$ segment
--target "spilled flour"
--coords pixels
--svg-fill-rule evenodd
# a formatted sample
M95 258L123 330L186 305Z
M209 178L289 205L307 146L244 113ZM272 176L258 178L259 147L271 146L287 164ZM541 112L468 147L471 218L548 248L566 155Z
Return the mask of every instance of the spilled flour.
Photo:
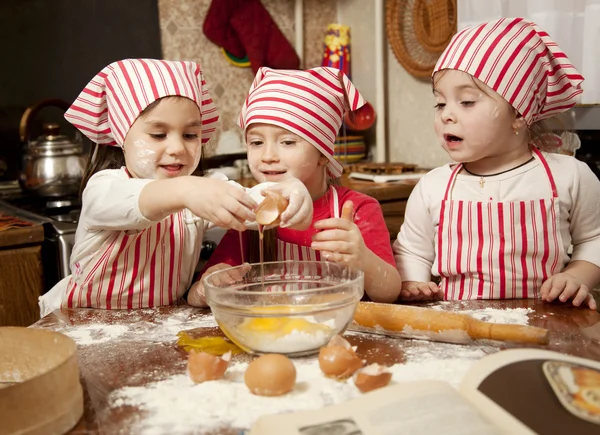
M185 372L184 360L179 361L170 375L159 371L152 378L161 380L112 390L107 398L98 403L97 415L102 415L102 428L106 433L169 434L190 434L215 433L225 428L249 429L261 415L315 409L344 402L360 395L352 379L342 382L331 380L322 374L316 357L292 359L297 371L297 383L292 393L279 397L263 397L252 395L242 380L248 363L238 361L231 364L223 380L193 384ZM102 344L97 350L105 349L122 340L143 340L173 344L179 331L203 327L216 327L214 317L187 307L169 316L149 309L115 314L114 325L94 323L79 326L65 325L60 331L74 338L79 345ZM487 342L475 343L468 346L416 340L402 341L386 338L392 347L403 353L406 362L392 365L392 383L425 380L440 380L458 387L474 363L485 355L499 350L497 344ZM486 309L459 311L489 322L527 324L531 309ZM135 385L138 378L132 377L130 385ZM444 309L444 304L434 309Z
M263 397L252 395L244 384L243 377L248 363L234 363L229 367L224 380L193 384L186 374L181 374L141 387L127 387L114 391L109 398L109 406L113 408L132 406L142 411L129 422L131 432L146 434L170 433L175 434L201 433L198 428L208 431L214 431L226 427L249 429L260 415L315 409L344 402L361 394L356 388L352 379L342 382L327 378L322 374L316 357L293 360L297 373L297 383L292 393L278 397ZM406 355L408 362L391 366L392 383L420 380L441 380L457 387L474 362L483 357L487 353L480 349L449 344L423 342L422 346L407 350Z
M117 340L126 340L162 342L176 342L179 331L205 327L217 327L213 314L198 314L198 310L191 308L185 308L170 315L162 314L152 309L148 309L129 311L117 311L111 312L112 324L102 323L93 323L93 317L82 324L74 318L52 329L70 337L80 346L95 345ZM82 310L80 314L85 317L86 311Z
M454 311L462 314L466 314L483 321L493 323L501 323L527 325L528 323L528 314L533 312L534 310L530 308L509 308L503 309L485 308L483 309ZM432 307L435 310L442 311L446 311L443 305L437 305Z

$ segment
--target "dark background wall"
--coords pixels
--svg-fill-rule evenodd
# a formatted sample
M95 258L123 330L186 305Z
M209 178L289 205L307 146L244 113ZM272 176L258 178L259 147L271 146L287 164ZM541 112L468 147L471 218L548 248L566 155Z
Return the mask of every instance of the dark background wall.
M18 137L18 124L23 111L41 100L52 98L59 98L71 103L90 79L105 66L113 61L129 57L162 58L161 50L157 0L0 0L0 136L0 180L15 179L21 146ZM60 109L50 108L42 111L36 120L32 136L40 134L42 121L59 121L66 126L62 118L63 113ZM72 133L65 128L65 133Z

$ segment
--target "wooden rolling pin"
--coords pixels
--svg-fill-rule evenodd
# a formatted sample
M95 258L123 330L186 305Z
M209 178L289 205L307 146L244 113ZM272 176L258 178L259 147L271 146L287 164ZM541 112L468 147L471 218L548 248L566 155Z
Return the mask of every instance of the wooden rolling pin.
M390 332L395 335L411 338L420 338L437 341L464 343L474 339L486 339L527 343L548 344L548 330L530 326L484 322L465 314L435 310L427 308L367 302L359 302L354 317L355 323L362 327L371 329L375 332Z

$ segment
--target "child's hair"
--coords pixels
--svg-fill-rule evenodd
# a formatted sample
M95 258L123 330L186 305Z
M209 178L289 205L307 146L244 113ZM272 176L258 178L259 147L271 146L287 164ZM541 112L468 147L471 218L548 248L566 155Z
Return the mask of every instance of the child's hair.
M564 119L560 115L547 119L542 119L527 126L527 131L529 143L542 151L551 152L557 152L558 149L555 138L565 132L571 130L567 128ZM432 78L432 84L434 88L442 77L449 71L446 69L435 72ZM467 74L475 86L486 95L491 96L489 90L481 86L478 82L472 75ZM504 100L510 107L513 112L515 117L523 116L512 106L505 100Z
M125 165L124 150L118 147L94 143L89 157L84 172L80 188L80 197L81 197L89 179L97 172L108 169L119 169ZM178 96L168 96L159 99L149 104L145 109L141 111L137 119L140 119L147 115L164 100L171 99L186 98ZM202 146L199 167L201 176L205 172L203 168L204 162L203 155L204 149Z

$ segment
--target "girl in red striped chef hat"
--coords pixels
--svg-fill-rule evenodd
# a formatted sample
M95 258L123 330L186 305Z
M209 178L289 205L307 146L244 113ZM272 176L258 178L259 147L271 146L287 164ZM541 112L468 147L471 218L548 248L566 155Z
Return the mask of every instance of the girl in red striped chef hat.
M464 29L456 34L438 61L432 76L433 92L436 101L434 126L441 145L455 162L433 170L422 178L412 193L406 209L405 219L394 245L396 261L404 280L401 298L409 300L440 296L446 299L500 299L539 298L549 302L553 300L596 308L596 304L590 292L600 281L600 182L587 165L569 156L547 152L555 147L554 135L542 134L544 121L573 107L582 91L583 78L547 34L533 23L521 18L505 18ZM431 274L441 279L439 286L431 282Z
M304 71L294 70L275 70L263 67L258 71L242 109L238 123L243 130L248 148L248 163L254 178L260 182L280 182L294 176L302 181L310 193L313 200L314 212L312 225L306 231L296 231L284 225L265 233L265 260L324 260L356 266L364 271L365 292L372 300L390 302L397 300L402 280L395 266L388 232L379 203L371 197L340 186L334 182L342 173L342 166L333 158L334 142L346 110L357 110L366 103L345 74L338 69L321 67ZM256 231L245 231L241 251L238 235L231 231L224 236L205 268L205 273L235 265L240 265L245 258L254 263L258 254L258 237ZM190 290L202 296L203 289L200 281Z
M199 257L203 233L209 222L228 228L243 229L245 220L253 220L256 203L241 186L226 181L226 177L207 177L193 176L201 158L203 146L214 133L218 116L199 65L192 62L143 59L127 59L109 64L89 82L65 115L66 119L96 144L83 181L82 208L70 262L72 275L59 283L40 302L43 314L61 304L65 307L91 307L111 309L128 309L173 304L189 289ZM307 228L311 221L313 204L306 188L297 179L289 179L272 188L291 199L282 220L291 228Z

